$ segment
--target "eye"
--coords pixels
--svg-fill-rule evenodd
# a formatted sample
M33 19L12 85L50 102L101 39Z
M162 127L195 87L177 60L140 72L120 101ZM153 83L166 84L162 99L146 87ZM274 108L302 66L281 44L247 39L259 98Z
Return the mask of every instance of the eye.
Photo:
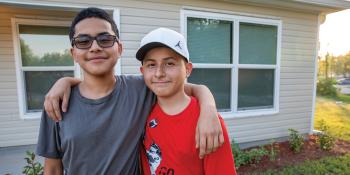
M168 62L167 61L166 66L174 66L176 64L173 62Z
M147 62L149 63L145 63L144 66L144 67L148 69L152 69L156 67L157 66L153 63Z
M107 44L113 42L115 38L113 37L115 36L109 35L101 35L97 37L97 40L102 44Z
M156 67L155 66L155 64L151 63L152 64L148 64L147 67L152 68Z
M74 39L74 43L80 45L87 45L91 42L91 38L89 37L79 37Z

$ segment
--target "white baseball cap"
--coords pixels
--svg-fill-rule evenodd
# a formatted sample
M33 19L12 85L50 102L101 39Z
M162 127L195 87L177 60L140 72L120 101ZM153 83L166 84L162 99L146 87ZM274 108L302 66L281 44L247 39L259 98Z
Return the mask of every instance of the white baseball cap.
M182 56L187 60L185 61L189 61L189 54L187 46L187 43L183 35L173 30L166 28L159 28L152 31L145 36L141 41L141 43L139 48L136 54L136 58L141 61L143 60L148 51L149 51L154 48L159 47L167 47L171 49Z

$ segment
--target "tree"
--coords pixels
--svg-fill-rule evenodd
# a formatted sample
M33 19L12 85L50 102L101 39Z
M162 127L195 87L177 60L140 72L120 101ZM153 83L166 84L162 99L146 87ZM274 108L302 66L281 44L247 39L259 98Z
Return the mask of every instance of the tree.
M20 39L20 45L22 61L22 65L25 66L31 66L35 65L39 62L39 58L38 57L34 55L33 51L30 49L29 45L26 44L24 40Z
M321 77L330 78L334 76L335 75L336 76L349 77L350 75L350 50L348 53L344 55L336 56L330 55L328 52L325 56L325 59L320 59L322 58L318 57L318 76Z

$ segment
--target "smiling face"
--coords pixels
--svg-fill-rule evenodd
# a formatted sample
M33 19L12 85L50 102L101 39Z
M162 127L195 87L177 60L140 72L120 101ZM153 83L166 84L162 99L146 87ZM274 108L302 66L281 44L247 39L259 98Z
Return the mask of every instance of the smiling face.
M99 45L95 39L90 48L84 49L80 49L75 46L71 47L71 53L73 58L80 66L84 71L84 76L88 75L97 76L101 76L106 75L111 73L113 74L114 67L122 51L122 46L120 41L115 42L113 46L104 48ZM83 36L87 36L94 37L102 35L116 35L113 31L110 23L105 20L97 18L91 17L93 18L87 18L79 22L75 27L75 33L74 38Z
M148 87L159 97L164 97L168 98L184 92L184 86L185 80L190 74L192 70L192 64L185 61L181 56L170 49L165 47L159 47L148 51L146 55L143 60L143 65L140 69L144 77L145 82Z

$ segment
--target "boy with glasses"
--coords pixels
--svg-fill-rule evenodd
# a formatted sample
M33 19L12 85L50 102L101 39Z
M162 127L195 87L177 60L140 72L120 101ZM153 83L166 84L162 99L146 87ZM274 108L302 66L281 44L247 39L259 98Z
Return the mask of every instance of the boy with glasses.
M145 86L142 76L115 76L113 70L122 52L122 45L119 39L119 33L114 21L105 11L97 8L88 8L81 11L75 18L72 23L69 36L72 42L71 54L75 62L79 64L83 71L84 78L81 82L77 80L61 80L70 88L70 84L78 84L72 87L69 104L69 110L63 113L63 120L56 122L48 118L48 114L52 114L54 110L58 108L58 101L45 102L45 110L42 116L37 149L37 154L45 158L44 174L125 174L130 175L139 173L139 147L146 119L155 100L155 95ZM211 103L213 99L207 98L212 94L204 93L202 88L202 101ZM192 85L188 88L196 94L197 89ZM58 89L67 89L62 84L58 83ZM204 117L203 122L210 120L215 117ZM48 103L51 108L47 109Z
M136 55L137 59L143 63L140 69L143 75L146 84L157 96L157 102L147 120L145 134L143 142L144 149L142 153L142 165L145 175L156 175L160 174L173 175L236 175L232 152L229 142L225 142L225 144L216 151L210 154L206 155L204 159L200 159L197 155L198 151L195 147L194 137L196 124L198 120L200 108L198 101L195 97L189 96L185 93L184 87L186 79L191 73L192 69L192 65L189 61L189 55L186 42L182 35L172 30L164 28L159 28L152 31L143 38L141 42L141 46ZM225 140L229 140L227 132L222 118L220 118Z

